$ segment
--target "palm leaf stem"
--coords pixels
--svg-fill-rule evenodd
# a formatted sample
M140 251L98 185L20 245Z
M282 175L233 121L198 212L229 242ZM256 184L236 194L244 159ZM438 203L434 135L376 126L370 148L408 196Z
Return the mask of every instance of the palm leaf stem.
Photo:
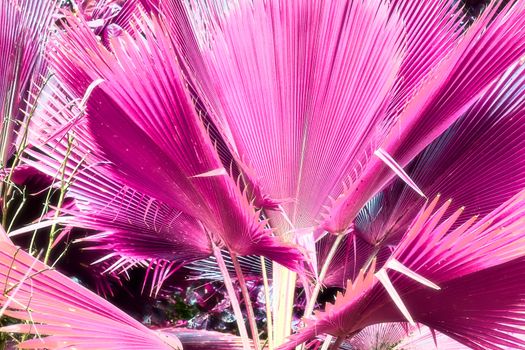
M243 344L243 350L250 350L251 348L247 331L246 327L238 299L234 289L233 284L226 265L222 256L219 248L215 245L213 245L213 252L220 270L224 278L224 283L228 293L232 306Z
M260 258L261 262L261 267L262 271L264 288L265 298L265 304L267 324L267 329L268 339L267 337L268 350L273 350L273 333L272 331L273 325L271 308L270 291L268 276L266 266L265 258L261 256Z
M230 251L230 253L236 274L241 288L241 292L244 300L247 313L250 330L252 334L255 350L260 350L261 348L259 337L259 334L252 305L243 272L239 264L236 254Z
M331 350L338 350L340 346L344 340L344 337L337 337L335 341L332 345L330 349Z
M327 256L324 262L322 267L310 299L309 300L304 313L303 317L308 317L312 314L317 298L322 286L325 277L331 262L344 236L343 234L339 234L336 239L333 243ZM304 344L299 349L304 350Z
M324 262L319 275L311 297L309 301L305 310L304 317L307 317L311 315L315 306L316 301L319 293L321 289L323 282L331 262L344 236L343 234L339 234L336 239L333 243L331 248Z

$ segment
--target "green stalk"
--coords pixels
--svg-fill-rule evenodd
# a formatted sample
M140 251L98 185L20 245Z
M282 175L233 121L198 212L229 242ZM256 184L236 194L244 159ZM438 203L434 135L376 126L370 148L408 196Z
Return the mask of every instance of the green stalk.
M53 73L47 77L35 98L35 102L27 116L27 118L20 143L16 152L14 160L5 182L6 188L4 188L4 182L0 182L0 193L2 193L3 202L2 209L2 226L7 227L7 215L9 207L9 197L11 196L13 188L12 179L13 170L20 164L22 154L23 154L27 146L27 142L29 131L29 125L36 109L38 99L39 99L45 87L53 76ZM2 144L0 164L0 169L5 166L4 162L5 162L4 158L7 151L7 145ZM5 141L7 141L7 138L8 126L3 125L2 133Z
M12 218L8 228L6 229L6 233L9 233L12 229L12 227L25 204L27 199L25 192L25 189L21 191L23 197L22 202L17 209L15 213Z
M69 157L72 151L73 137L69 135L68 140L68 148L67 148L64 160L59 171L61 175L60 184L60 190L59 197L57 205L53 218L55 220L59 217L61 208L65 199L65 196L67 191L69 180L66 179L66 170ZM48 243L43 262L47 265L48 263L51 252L54 242L55 236L57 232L57 224L53 223L50 230L49 238Z

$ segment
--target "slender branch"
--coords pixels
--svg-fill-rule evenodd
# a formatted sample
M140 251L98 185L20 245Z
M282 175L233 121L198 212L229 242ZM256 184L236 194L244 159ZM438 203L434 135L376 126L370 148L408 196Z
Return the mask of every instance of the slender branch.
M261 256L261 264L265 294L265 302L266 314L267 318L268 350L273 350L273 324L271 308L270 292L267 271L265 262L265 258Z
M315 306L317 298L322 286L322 284L328 270L330 264L343 238L344 234L338 234L329 252L323 265L317 281L308 304L305 310L303 317L307 317L311 315Z
M22 155L27 147L27 143L29 132L29 125L34 114L40 98L46 85L47 85L54 74L50 74L46 79L36 95L35 100L30 110L24 123L22 136L11 167L6 179L2 182L0 182L0 193L2 193L3 202L2 207L2 226L7 228L7 217L9 201L9 198L12 194L13 189L12 178L15 168L20 164ZM7 150L2 143L0 154L0 170L4 168L5 166L3 158L5 157ZM7 135L5 135L5 141L8 141ZM4 134L4 129L1 133ZM7 118L8 121L11 118ZM5 189L4 186L8 186Z
M254 313L252 305L243 272L239 264L236 253L230 252L232 260L238 279L241 289L242 294L245 304L247 312L250 329L254 343L255 350L261 349L258 330Z
M246 327L238 299L233 286L232 281L225 263L220 250L213 242L213 251L219 268L224 278L224 282L229 296L231 301L232 306L241 338L243 343L243 350L251 350L250 342L247 331Z
M67 189L68 185L68 181L66 178L66 170L68 161L72 151L73 145L73 140L72 136L68 136L68 145L65 156L63 164L61 166L60 172L61 172L59 197L56 210L55 208L54 219L58 218L60 214L60 211L64 202ZM48 263L54 243L56 232L57 234L57 225L55 222L51 227L49 235L48 243L44 259L44 264L48 264Z
M310 299L306 306L305 311L303 316L304 318L309 317L312 313L324 280L329 267L332 260L343 238L344 234L338 234L336 239L333 243L331 248L324 262L319 275L315 286ZM304 350L304 343L300 347L301 350Z
M25 205L27 200L26 191L24 187L20 192L21 192L23 198L21 203L18 207L16 211L10 221L10 223L6 230L6 233L9 233L12 229L15 222Z

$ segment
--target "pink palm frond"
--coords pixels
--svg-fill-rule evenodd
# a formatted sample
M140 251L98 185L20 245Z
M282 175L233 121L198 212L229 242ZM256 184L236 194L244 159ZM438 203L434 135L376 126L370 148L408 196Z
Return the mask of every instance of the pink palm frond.
M0 303L5 309L4 315L27 321L27 323L3 327L0 331L33 334L37 337L18 344L19 348L37 348L60 349L67 347L74 347L78 349L91 349L95 348L114 349L182 349L180 342L174 335L160 334L150 330L121 311L116 307L68 278L37 260L12 244L4 234L0 245L0 288L2 292Z
M268 212L272 223L285 237L289 231L315 226L331 197L337 197L343 190L343 185L371 152L383 133L382 122L404 53L405 39L398 13L390 13L386 2L365 1L329 3L321 1L298 2L276 1L240 1L219 13L213 6L191 8L189 18L201 18L188 29L187 21L174 24L182 36L190 79L208 111L229 143L232 151L243 165L257 191L282 204L282 211ZM189 32L206 27L205 35L196 34L192 42Z
M407 51L402 63L398 77L396 94L391 103L390 109L391 117L395 117L418 91L433 72L434 68L450 54L456 45L463 29L461 23L464 17L457 1L443 0L429 2L421 0L412 1L394 0L391 4L391 12L397 12L404 21L407 39Z
M443 220L451 201L446 202L436 210L439 196L422 210L386 264L373 276L373 265L363 279L363 272L347 289L346 294L338 297L334 305L327 304L325 311L317 314L307 327L292 337L292 341L282 349L291 348L298 342L303 342L320 333L326 333L341 337L352 336L365 327L377 323L402 321L406 319L424 324L445 334L464 344L477 349L494 348L499 345L525 348L525 342L514 334L524 333L522 327L525 323L521 310L525 301L524 285L525 281L525 253L522 248L525 238L523 234L525 202L525 192L522 191L477 222L476 216L456 228L452 228L463 210L459 209L447 219Z
M470 348L441 333L432 330L425 326L419 326L417 327L411 327L410 333L401 339L393 349L396 350L418 350L420 349L437 350L441 349L446 350L466 350Z
M434 197L439 193L446 198L455 198L450 207L455 210L465 205L464 213L454 225L459 225L473 215L484 216L525 187L525 176L522 152L522 144L524 139L525 99L521 91L525 75L523 65L515 64L497 82L493 84L463 116L410 163L406 170L410 176L428 196ZM397 244L418 211L423 199L401 180L397 180L377 195L362 208L354 222L354 232L358 237L357 242L361 244L361 240L367 241L371 251L375 248L385 252ZM353 278L362 266L352 267L354 258L341 250L346 249L343 245L337 255L348 257L344 259L335 259L326 278L342 282L349 278ZM340 275L343 270L348 273L346 278Z
M419 325L411 326L405 323L383 323L367 327L350 339L342 344L343 349L359 350L380 349L407 350L419 350L423 349L434 350L466 350L470 348L448 337L425 326Z
M212 254L211 243L203 225L192 217L132 188L123 185L108 168L108 161L94 154L92 141L86 137L89 133L80 102L73 100L52 81L43 94L44 100L39 103L32 119L28 141L32 148L27 150L24 159L25 163L54 179L63 177L68 180L67 188L69 198L76 200L73 208L61 210L70 217L69 224L82 228L99 231L99 234L92 234L81 240L90 243L90 248L107 252L109 258L116 259L107 270L119 271L133 265L155 267L152 276L170 275L170 268L177 268L178 264L204 258ZM60 186L59 182L51 181L52 186ZM155 283L155 277L152 285L160 287L161 283Z
M402 111L396 118L388 135L380 146L403 167L470 108L476 101L507 69L521 59L525 46L525 20L523 3L510 2L499 12L501 1L494 1L484 12L464 33L451 52L432 71L430 76ZM368 199L384 187L392 177L392 171L378 159L373 157L366 167L359 181L355 182L333 206L330 217L324 221L323 226L331 231L337 231L348 226Z
M0 58L0 123L1 127L0 158L0 164L5 166L15 149L15 131L19 129L19 124L24 118L24 112L29 94L33 89L32 81L40 81L42 75L46 74L46 65L43 59L43 48L46 42L52 20L52 16L56 9L56 0L26 0L22 1L14 0L5 0L0 5L0 49L1 53Z
M521 91L525 80L525 68L517 63L507 71L468 111L463 117L433 143L411 164L409 172L411 177L422 187L430 197L441 193L444 198L454 198L453 208L457 209L461 205L465 206L464 216L485 215L525 187L525 165L522 150L525 137L525 129L523 125L525 118L525 97Z
M371 262L370 257L375 255L381 266L387 260L391 253L391 249L381 250L374 253L377 248L375 245L371 244L362 238L354 231L354 232L343 237L342 241L332 259L323 282L326 286L345 288L348 279L354 280L365 265ZM336 237L333 235L325 235L316 245L316 255L320 265L324 263Z
M409 325L405 323L383 323L370 326L365 328L343 344L354 350L385 349L391 349L402 340L407 337L411 330Z
M93 153L111 162L110 175L126 185L165 203L171 207L201 221L214 238L225 244L233 251L239 254L261 254L279 261L284 265L294 268L301 255L291 247L280 244L264 226L245 195L223 166L190 99L177 64L177 54L164 25L157 20L140 22L135 39L126 34L112 42L112 53L98 43L87 27L71 18L69 23L70 27L60 40L61 44L51 55L54 67L77 95L82 95L92 81L102 78L106 81L93 91L87 102L88 139ZM150 66L150 71L143 68Z

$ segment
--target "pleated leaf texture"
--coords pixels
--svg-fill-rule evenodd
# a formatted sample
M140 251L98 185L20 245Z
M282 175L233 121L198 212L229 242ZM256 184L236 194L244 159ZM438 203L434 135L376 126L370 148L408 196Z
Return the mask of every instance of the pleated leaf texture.
M291 341L278 349L290 349L318 334L326 333L340 337L356 335L363 328L379 323L408 321L421 323L475 349L497 348L501 346L524 348L522 307L525 300L524 285L525 252L523 246L525 239L524 229L525 192L522 191L481 219L475 216L453 229L464 208L460 208L444 219L451 201L446 201L438 208L439 196L422 209L387 262L380 268L376 270L375 260L369 267L362 270L354 281L348 281L344 294L339 294L333 304L329 303L312 318L305 319L307 326L291 337Z
M70 347L116 349L181 349L182 346L176 336L162 338L105 300L39 261L11 243L3 231L0 245L1 257L0 263L1 279L0 285L3 292L0 298L4 315L30 321L29 323L9 326L2 328L2 332L16 332L39 335L37 337L18 344L19 348L65 348Z
M430 346L428 334L416 337L416 323L450 349L465 346L476 349L524 348L525 249L525 173L523 147L525 140L525 1L492 1L474 21L468 24L458 0L383 0L301 1L281 0L127 0L116 17L108 16L104 4L80 15L64 11L45 47L44 67L54 74L48 82L32 81L41 91L30 90L20 108L32 110L23 162L48 176L69 178L67 195L75 204L61 211L63 224L98 231L84 239L94 248L111 252L103 259L116 259L112 270L138 264L148 267L154 293L178 266L207 257L220 248L237 255L261 255L298 273L304 288L310 280L344 289L334 300L303 320L305 325L277 348L289 350L324 333L345 340L341 346L360 347L359 342L383 324L391 323L397 340L389 339L393 346ZM239 348L239 338L172 330L172 336L153 332L5 241L1 243L0 274L5 277L2 301L6 315L32 322L2 329L49 336L26 341L25 346L59 348L69 344L88 350L90 338L129 348L198 348L216 341L224 347ZM18 1L6 0L1 30L9 34L23 7L39 21L27 30L40 30L48 20L43 10ZM4 159L16 147L14 125L2 122ZM10 79L2 76L1 97L15 90ZM109 326L98 330L90 317ZM2 56L3 65L12 70L9 58ZM321 265L334 257L320 277ZM345 234L335 252L330 249ZM83 315L75 324L75 312ZM399 327L407 330L404 340Z
M429 198L440 194L444 198L452 198L451 211L464 207L464 214L458 218L457 226L474 215L485 215L520 191L525 186L525 172L522 145L525 139L525 96L522 91L525 71L521 64L515 64L493 85L489 88L469 110L448 129L420 153L406 169L407 173ZM354 221L354 231L355 237L346 239L339 248L325 279L325 283L332 286L344 286L347 279L353 279L368 257L374 250L378 248L378 259L383 260L391 254L391 248L395 247L425 200L400 179L396 179L366 204ZM317 243L318 259L322 262L334 238L326 237Z
M33 334L35 338L16 344L21 349L48 348L111 349L207 349L211 342L218 349L242 349L242 343L238 337L215 332L199 331L181 328L149 329L102 298L28 254L12 243L2 230L0 240L0 270L1 278L0 287L3 292L0 298L2 307L0 311L4 315L27 321L27 323L6 326L0 329L3 332Z
M281 243L259 218L260 213L252 204L239 179L232 176L229 166L223 165L211 139L207 135L205 123L195 109L177 61L177 53L168 28L158 20L144 18L137 23L138 28L115 38L110 52L100 43L85 23L70 16L68 30L57 38L56 45L50 50L51 64L68 89L81 97L89 87L93 88L86 104L87 135L82 132L90 151L111 163L108 176L124 185L157 200L203 224L204 229L195 224L185 224L196 226L194 238L201 241L208 235L216 244L224 245L234 253L263 255L295 270L302 255L292 247ZM95 88L92 82L101 82Z
M0 147L0 165L4 168L16 149L17 140L16 133L20 128L20 124L24 119L24 115L28 112L27 101L35 90L35 84L41 82L41 78L46 72L47 66L43 58L43 50L56 8L56 1L52 0L23 1L5 0L0 5L0 49L2 53L0 57L0 127L1 132Z
M392 168L406 165L465 112L503 73L523 56L525 40L523 33L523 4L509 4L501 10L499 1L494 3L467 29L463 28L460 8L452 1L422 2L343 1L335 4L319 1L294 2L280 1L238 2L223 13L196 2L197 9L185 16L184 9L169 1L165 3L167 21L176 28L188 75L199 99L219 128L231 151L241 164L255 192L281 203L281 212L269 212L273 225L284 234L289 231L312 228L344 233L362 207L397 174ZM388 166L382 158L373 155L380 148L393 162Z

